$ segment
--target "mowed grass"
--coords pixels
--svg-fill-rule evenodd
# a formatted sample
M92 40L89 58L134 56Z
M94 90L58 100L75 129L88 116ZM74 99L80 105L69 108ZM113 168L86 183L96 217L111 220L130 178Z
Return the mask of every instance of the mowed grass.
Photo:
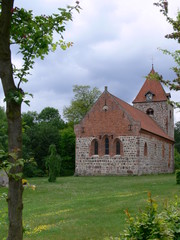
M139 176L121 177L117 176L99 177L62 177L58 178L56 183L49 183L47 178L37 178L29 179L30 184L36 184L36 190L25 189L23 196L24 200L23 220L26 231L24 235L24 240L34 239L35 240L75 240L96 239L100 240L110 236L118 236L123 230L126 223L124 210L128 209L133 216L141 209L145 208L147 200L147 193L151 192L152 196L158 203L161 207L164 201L173 199L175 195L180 195L180 186L176 185L175 174L166 174L164 175ZM0 240L7 236L7 225L0 225ZM4 210L6 203L4 200L0 200L0 211ZM8 191L4 188L0 188L0 195L4 192Z

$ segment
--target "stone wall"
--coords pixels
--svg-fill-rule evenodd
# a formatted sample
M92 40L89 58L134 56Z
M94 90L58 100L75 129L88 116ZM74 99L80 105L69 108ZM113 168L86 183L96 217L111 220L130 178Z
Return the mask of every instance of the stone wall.
M172 106L165 101L161 102L150 102L138 103L134 103L133 106L142 111L145 113L146 113L149 108L152 108L154 111L154 115L152 116L150 115L158 124L170 137L174 138L174 111Z
M91 143L95 137L77 138L76 141L76 165L75 174L78 175L133 175L149 174L158 173L168 173L173 172L174 168L173 155L173 147L165 141L146 135L148 136L120 136L119 138L122 143L123 149L123 154L119 155L91 155ZM145 142L147 145L147 156L144 155L144 148Z
M139 174L145 174L166 173L172 173L174 170L174 155L173 148L174 150L172 143L169 143L165 141L164 140L149 136L143 137L144 136L140 137L140 146L139 167ZM147 145L147 156L144 155L144 150L145 142Z

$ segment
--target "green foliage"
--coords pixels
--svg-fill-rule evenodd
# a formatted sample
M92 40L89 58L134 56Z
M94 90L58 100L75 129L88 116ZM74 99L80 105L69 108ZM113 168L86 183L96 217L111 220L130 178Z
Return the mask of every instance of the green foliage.
M8 212L7 206L1 209L0 210L0 230L3 226L7 226L8 222L7 212ZM0 196L0 203L2 206L2 202L7 201L7 195L6 193L2 193ZM4 237L3 239L5 239Z
M34 158L37 166L31 163L25 164L24 175L27 176L41 176L45 173L46 169L45 164L45 159L48 154L49 145L54 144L57 146L57 152L60 153L60 131L65 125L64 121L62 120L58 110L53 108L47 107L38 114L35 112L29 112L22 115L23 121L23 156L25 159Z
M27 82L27 77L35 62L35 58L39 58L43 59L50 51L55 51L56 47L60 46L63 50L72 45L72 43L65 43L63 39L63 34L65 30L65 24L72 19L72 10L80 10L79 4L78 0L75 7L67 7L67 9L59 8L59 14L53 14L50 16L34 16L32 11L26 11L25 9L13 8L14 4L14 1L1 0L0 3L0 53L1 63L0 74L6 102L8 122L11 121L11 127L8 128L9 145L11 149L19 148L17 156L21 156L22 151L21 146L22 133L21 128L21 107L22 101L29 105L29 101L24 99L26 94L20 87L21 83ZM23 239L22 235L23 231L22 226L22 186L20 173L22 174L22 159L16 158L12 155L8 158L12 163L10 172L8 173L9 177L9 189L8 196L10 200L8 203L9 228L8 239ZM10 44L14 44L17 45L18 53L22 54L23 63L20 69L17 69L14 65L12 73L12 64ZM18 178L18 184L14 184L14 178ZM54 40L54 32L56 35L56 39L59 37L58 41ZM13 81L15 77L17 81Z
M30 159L26 161L25 161L23 169L23 176L26 177L30 177L28 178L35 177L41 177L45 174L44 173L41 169L38 168L37 163L33 160L35 159Z
M176 170L175 174L176 172L176 183L179 184L180 184L180 170Z
M90 86L82 86L74 85L73 90L74 94L75 94L70 106L63 109L63 114L66 120L67 118L68 122L78 123L85 115L90 109L95 102L97 100L101 93L96 87L92 89L91 90Z
M75 136L73 127L69 126L60 131L61 140L60 141L61 156L62 158L61 175L64 176L68 175L72 175L74 174L75 166Z
M158 2L154 3L156 6L160 7L160 10L166 18L167 22L172 26L173 30L173 32L164 36L168 39L173 39L180 43L180 12L178 9L177 14L175 19L174 19L169 16L168 11L168 1L160 0ZM175 65L172 69L176 75L176 78L171 81L172 80L163 80L162 75L160 80L165 84L171 89L176 91L180 90L180 50L177 50L173 52L170 51L165 49L161 49L162 52L167 55L170 55L173 59L175 63ZM172 102L178 107L180 107L180 103L176 103Z
M175 125L174 138L175 136L175 147L180 154L180 122L177 122Z
M180 154L176 148L174 150L174 155L175 167L176 171L178 169L180 169Z
M49 150L50 154L47 158L46 156L46 167L48 168L49 172L49 176L48 181L50 182L54 182L56 181L56 177L59 175L60 171L61 163L61 159L60 155L57 154L56 146L53 143L51 146L50 144Z
M9 92L7 93L5 98L4 99L5 102L10 102L12 101L20 105L23 102L28 105L29 105L30 100L29 102L29 100L25 100L26 95L28 95L32 97L32 94L29 94L22 91L22 89L17 89L13 90L9 90Z
M62 160L61 173L62 176L67 175L73 175L75 166L75 136L73 126L69 124L65 124L60 115L58 110L53 108L47 107L42 110L39 114L35 112L27 112L22 115L23 123L23 158L26 159L34 158L36 165L30 161L25 162L24 169L23 173L25 177L42 176L46 174L46 168L45 164L46 158L49 154L48 150L50 145L52 144L56 145L57 153L61 156Z
M124 240L140 240L140 239L144 240L157 239L172 240L176 240L180 239L180 199L176 197L174 201L170 202L169 204L165 204L163 210L159 212L157 210L157 205L153 199L151 198L151 194L149 194L148 203L147 209L146 210L139 213L139 215L134 218L129 213L127 209L126 211L128 227L124 232L119 239Z
M22 172L21 170L24 165L25 160L23 158L19 158L18 155L18 149L14 149L14 151L9 153L4 152L6 151L0 150L0 170L3 169L7 175L9 177L7 178L12 178L16 180L20 180L22 177ZM9 159L13 160L14 161L9 161ZM20 170L16 171L14 171L18 169Z
M147 202L147 191L150 191L158 203L158 212L162 210L165 199L169 201L173 200L176 193L179 197L179 185L175 184L175 174L162 174L158 175L136 176L123 177L119 176L84 177L63 177L57 178L55 183L47 184L47 177L30 179L31 184L36 185L37 191L33 191L26 187L23 196L24 202L23 221L25 226L29 225L29 229L25 233L24 239L29 240L55 240L60 239L76 240L83 240L87 239L98 240L104 240L105 237L112 236L116 240L119 235L127 226L125 219L124 209L128 209L133 217L138 213L138 209L146 210ZM3 225L0 229L0 239L7 235L7 226ZM0 204L0 211L6 207L7 203L3 200ZM0 195L8 190L5 188L0 188Z
M175 149L174 153L175 165L175 169L180 169L180 122L177 122L175 125L174 137L175 139Z
M43 109L38 116L38 121L41 122L46 122L50 123L54 126L58 127L58 129L60 129L64 128L65 124L63 120L62 120L58 110L54 108L50 107L47 107Z
M11 40L10 38L11 44L15 44L19 46L19 52L23 57L23 63L22 68L18 69L14 66L14 76L19 80L18 86L18 90L22 82L27 82L27 75L30 74L30 71L33 67L36 58L44 59L45 55L46 55L51 51L55 51L58 46L59 46L64 50L72 45L72 43L67 43L64 41L63 34L66 29L66 23L72 20L72 11L75 10L79 12L80 7L77 1L75 6L68 6L67 9L63 8L59 8L59 13L48 16L49 15L34 16L32 10L27 11L26 9L16 7L11 10L12 15L11 30ZM56 38L59 37L58 41L53 39L56 32Z

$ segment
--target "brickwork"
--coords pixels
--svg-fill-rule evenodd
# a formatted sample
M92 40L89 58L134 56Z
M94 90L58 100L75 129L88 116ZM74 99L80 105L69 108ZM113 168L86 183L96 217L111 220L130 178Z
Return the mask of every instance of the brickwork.
M75 126L76 142L76 164L75 175L137 175L157 173L170 173L174 171L173 134L173 108L165 101L159 102L135 103L136 108L111 95L108 91L105 91L80 123ZM152 118L145 113L149 108L153 108L154 114Z

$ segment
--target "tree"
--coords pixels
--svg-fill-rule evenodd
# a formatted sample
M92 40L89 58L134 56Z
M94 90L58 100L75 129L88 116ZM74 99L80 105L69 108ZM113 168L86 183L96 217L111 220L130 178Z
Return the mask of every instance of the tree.
M166 0L159 0L159 2L155 3L154 4L159 7L160 7L160 10L166 18L166 19L172 26L174 31L171 33L166 35L165 37L168 39L173 39L180 43L180 12L178 9L176 19L171 18L168 13L168 1ZM169 86L170 90L180 91L180 51L178 50L171 52L167 50L164 50L160 49L162 50L164 54L168 54L169 55L173 58L176 65L171 69L176 73L176 78L171 81L172 80L163 80L162 76L160 76L158 77L160 81L164 83L165 85ZM178 107L180 107L180 105L177 101L177 103L173 103Z
M176 123L175 126L174 136L175 138L175 147L180 154L180 121Z
M73 90L74 94L75 94L70 106L63 109L63 114L66 120L67 118L68 122L78 123L85 115L90 109L95 102L97 100L101 93L96 87L91 90L90 86L82 86L74 85Z
M57 152L60 153L60 130L64 128L65 124L60 115L58 110L54 108L46 107L38 114L35 112L29 112L23 115L24 130L23 133L23 157L26 159L30 158L34 158L38 168L40 171L36 170L34 163L30 162L25 164L24 171L25 175L30 177L31 174L31 177L33 168L37 174L42 176L46 172L45 159L48 154L49 154L48 149L51 144L56 144ZM29 176L28 169L31 171Z
M62 160L61 169L61 175L73 175L75 166L75 136L73 126L72 124L65 124L60 115L58 110L50 107L46 107L38 114L35 112L29 112L22 114L23 126L23 159L29 159L34 158L34 162L32 161L26 161L24 165L23 173L25 177L42 176L46 173L46 168L45 164L46 158L49 154L48 149L51 144L55 144L57 151L57 153L61 155Z
M55 126L59 128L60 129L64 128L65 124L63 120L62 120L58 110L54 108L50 107L47 107L43 109L38 116L38 121L41 122L45 122L50 123Z
M30 103L25 98L26 94L21 88L21 83L27 82L27 77L35 62L35 58L39 58L43 59L51 50L54 51L59 46L63 49L72 45L71 43L65 43L63 39L63 33L65 30L65 23L72 20L72 11L75 10L79 11L78 0L76 7L69 7L66 9L59 9L60 13L49 16L42 15L40 16L33 16L32 11L28 11L14 7L14 0L1 0L0 3L0 76L6 102L6 111L8 126L8 143L9 161L12 166L9 172L9 188L7 202L8 200L8 211L9 223L8 240L20 240L23 238L22 215L23 204L22 203L22 195L23 191L22 180L20 175L22 172L22 166L17 164L22 155L22 130L21 107L23 101L28 104ZM23 62L21 69L17 69L12 63L10 45L15 43L19 48L19 53L22 54ZM54 41L54 32L58 33L59 37L59 41ZM16 85L15 78L19 81Z
M61 171L61 175L72 175L74 174L75 166L75 135L73 127L74 126L68 126L60 131L60 148L62 160Z
M47 157L46 158L46 167L48 168L49 172L49 177L48 181L50 182L54 182L56 181L56 177L59 175L60 171L61 163L61 159L60 155L57 154L56 147L54 144L51 144L49 148L49 153L51 154Z

